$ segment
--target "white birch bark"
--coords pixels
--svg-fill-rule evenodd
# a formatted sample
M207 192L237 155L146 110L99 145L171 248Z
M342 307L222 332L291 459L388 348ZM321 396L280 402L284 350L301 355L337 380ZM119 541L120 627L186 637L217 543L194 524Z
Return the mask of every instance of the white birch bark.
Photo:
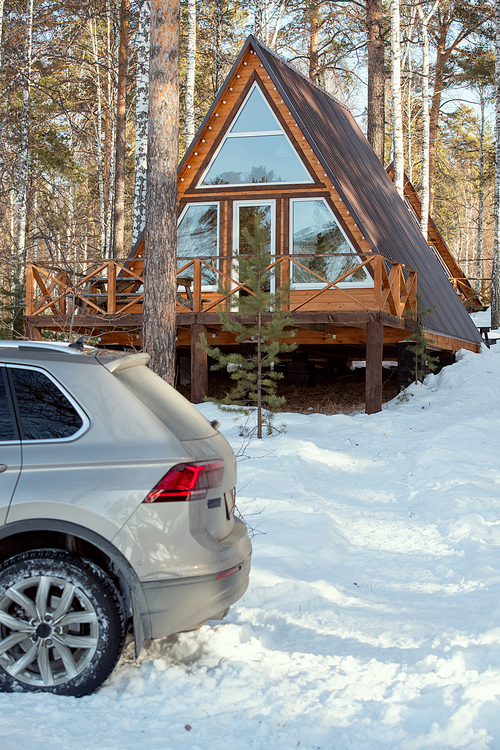
M187 54L186 69L185 110L186 122L186 148L188 148L195 135L195 107L194 102L195 82L196 60L196 34L197 30L196 7L196 0L188 0L187 4L188 22Z
M498 328L500 323L499 288L499 265L500 243L500 0L496 0L495 5L495 26L496 30L495 49L495 130L496 152L495 178L494 201L494 219L495 223L494 234L494 254L492 267L491 290L491 324L493 328Z
M222 82L222 30L223 23L222 4L222 0L216 0L216 15L215 38L215 66L214 89L214 94L217 93Z
M266 43L265 34L265 17L264 0L254 0L254 17L253 34L262 42Z
M279 32L280 28L281 20L285 4L285 0L280 0L278 8L277 15L274 32L272 38L269 43L270 48L274 49L276 45Z
M106 258L112 258L114 231L115 180L116 170L116 125L117 91L116 73L118 65L118 47L119 27L116 16L116 5L115 0L109 0L108 7L107 57L108 61L108 102L110 125L109 179L106 221Z
M418 7L418 11L421 22L422 30L422 55L423 59L422 68L422 165L421 180L422 186L420 227L425 240L428 241L428 228L430 193L429 174L430 152L430 122L429 99L429 77L430 73L428 27L429 22L437 7L439 0L435 1L430 11L426 16L420 4Z
M485 164L485 98L483 89L479 87L480 113L480 155L478 209L477 247L475 273L476 277L475 288L479 294L482 290L482 262L484 207Z
M4 57L3 52L3 28L4 6L4 0L0 0L0 70L2 69Z
M403 140L402 109L401 84L401 55L400 32L400 7L399 0L391 0L391 64L392 125L394 156L394 184L399 195L403 198L404 182L404 163Z
M16 271L17 283L20 283L22 265L25 260L26 246L27 193L29 170L29 145L30 123L31 95L32 55L33 20L33 0L28 0L26 11L26 42L21 121L20 154L19 183L17 198L17 230L16 253Z
M135 246L139 236L145 227L146 187L147 177L147 153L148 119L149 81L150 42L151 9L150 0L144 0L141 8L137 36L136 104L135 127L136 136L135 145L135 174L133 228L132 245Z
M98 44L95 20L89 22L92 47L94 59L97 109L97 117L95 121L96 141L96 150L98 173L99 205L100 241L100 254L103 259L106 254L106 227L105 212L104 189L104 166L102 140L102 112L101 89L100 64L98 50Z
M39 252L38 243L38 194L35 188L33 196L33 206L32 210L33 212L33 261L36 262L38 258L38 250Z

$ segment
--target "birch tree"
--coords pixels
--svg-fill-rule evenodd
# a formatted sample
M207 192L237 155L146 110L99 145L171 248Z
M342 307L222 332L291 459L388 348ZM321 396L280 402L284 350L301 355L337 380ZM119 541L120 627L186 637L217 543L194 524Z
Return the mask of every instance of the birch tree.
M31 104L32 54L33 32L33 15L34 7L33 0L28 0L26 10L26 31L25 54L22 101L20 145L19 182L17 201L17 237L16 244L15 283L17 288L16 297L20 299L22 295L21 281L20 279L25 258L26 238L27 192L29 177L29 147Z
M394 184L399 195L403 198L404 186L404 163L403 140L402 106L401 89L401 56L400 33L400 9L399 0L391 0L391 77L392 116L394 163Z
M116 123L116 148L114 226L114 235L113 254L115 258L123 257L125 253L124 242L125 216L125 167L126 145L126 115L128 52L129 6L129 0L121 0L120 15L118 65L117 98Z
M149 84L149 108L148 153L145 248L143 324L142 342L145 349L151 356L150 367L170 384L174 385L176 332L176 248L177 180L179 118L178 104L179 98L179 48L180 10L178 0L152 0L151 13L151 50Z
M145 226L146 186L147 166L147 150L149 74L150 38L150 23L151 7L150 0L144 0L140 12L136 48L137 52L135 130L136 131L135 152L134 201L133 229L132 244L134 247Z
M485 178L485 93L483 87L479 86L480 119L480 158L479 173L478 216L477 239L476 264L475 273L476 278L475 287L479 294L482 290L482 264L483 242L484 206Z
M428 14L426 15L421 5L418 5L418 11L421 22L422 34L422 56L423 60L422 67L422 166L421 179L422 185L420 225L421 231L426 241L428 238L428 224L430 197L429 174L430 144L430 123L429 100L429 75L430 71L429 52L428 25L437 7L439 0L435 0L434 4Z
M196 35L197 29L196 6L196 0L187 0L187 7L188 21L187 44L186 78L185 99L186 137L186 148L188 148L195 135L195 107L194 103L195 85L196 61Z
M494 197L494 254L492 267L491 290L491 325L494 329L500 326L500 301L499 297L500 289L499 265L500 253L500 0L495 0L495 129L496 151Z
M90 20L89 25L95 71L96 105L95 132L97 165L97 175L99 194L99 203L100 251L101 257L105 257L106 251L106 231L105 210L104 187L104 165L102 143L102 102L100 61L98 51L98 42L96 24L95 20Z

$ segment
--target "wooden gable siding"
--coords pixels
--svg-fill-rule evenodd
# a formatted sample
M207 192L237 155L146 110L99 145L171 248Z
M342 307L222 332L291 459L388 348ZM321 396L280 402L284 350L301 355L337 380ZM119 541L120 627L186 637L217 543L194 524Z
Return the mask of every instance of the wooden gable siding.
M362 252L371 252L371 247L322 166L319 156L314 150L273 84L251 43L221 90L213 108L205 120L179 169L178 195L180 205L190 202L214 200L222 196L237 200L242 200L267 197L275 199L295 196L328 197L330 205L337 219L356 249ZM298 185L289 185L282 183L276 185L260 184L238 187L225 185L218 188L195 188L244 100L254 81L258 84L296 151L315 181Z

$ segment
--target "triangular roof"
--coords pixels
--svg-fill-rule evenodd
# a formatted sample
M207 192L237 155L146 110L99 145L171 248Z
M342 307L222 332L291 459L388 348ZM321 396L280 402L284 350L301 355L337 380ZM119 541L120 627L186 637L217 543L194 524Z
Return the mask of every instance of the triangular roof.
M422 305L426 307L436 306L436 310L424 319L426 330L476 343L480 342L479 334L458 296L446 278L415 223L349 109L313 83L254 37L250 35L189 148L179 166L179 191L185 190L181 186L185 181L187 191L193 194L194 177L206 159L208 146L220 143L230 114L235 108L228 109L231 96L242 90L246 72L251 64L258 67L258 74L284 119L296 134L296 146L299 150L303 141L312 152L325 183L331 182L344 212L351 220L351 233L360 251L379 253L418 271L418 289L423 294ZM251 53L256 56L253 63L249 63Z

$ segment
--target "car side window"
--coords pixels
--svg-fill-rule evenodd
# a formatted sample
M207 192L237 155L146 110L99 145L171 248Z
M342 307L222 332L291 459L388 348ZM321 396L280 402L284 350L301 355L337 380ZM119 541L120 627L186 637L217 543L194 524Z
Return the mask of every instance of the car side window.
M83 420L69 400L47 376L36 370L17 368L9 368L16 397L18 411L21 423L22 439L27 440L47 440L68 438L75 434L83 425Z
M0 442L9 441L18 439L16 429L14 423L10 400L5 379L5 374L2 367L0 369Z

